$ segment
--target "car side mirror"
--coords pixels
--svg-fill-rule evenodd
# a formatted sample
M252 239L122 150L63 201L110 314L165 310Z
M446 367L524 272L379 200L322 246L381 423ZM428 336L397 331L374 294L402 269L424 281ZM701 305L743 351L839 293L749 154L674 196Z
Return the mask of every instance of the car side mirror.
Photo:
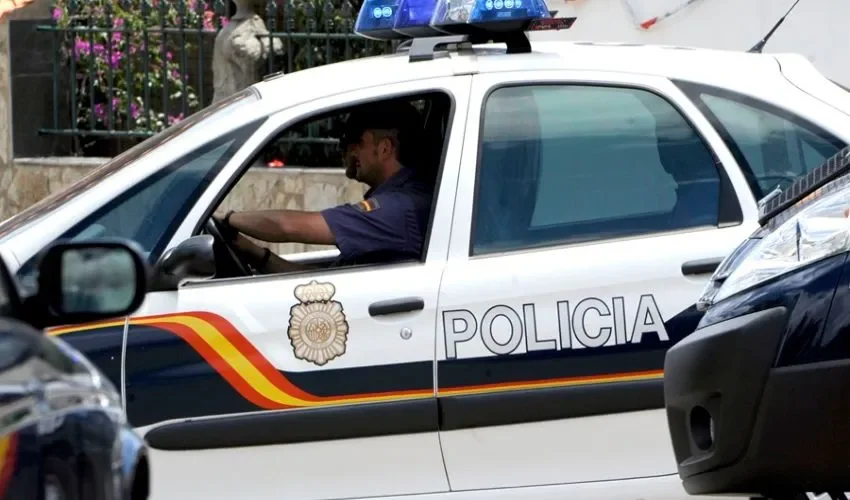
M38 268L38 292L27 301L34 307L33 314L41 327L82 323L130 315L138 309L144 300L148 281L148 267L141 253L133 243L123 240L100 239L81 242L58 242L44 250Z
M214 247L215 240L213 236L206 234L191 237L165 252L154 266L152 281L149 290L156 291L176 290L179 286L188 281L204 280L213 278L216 273L216 263Z

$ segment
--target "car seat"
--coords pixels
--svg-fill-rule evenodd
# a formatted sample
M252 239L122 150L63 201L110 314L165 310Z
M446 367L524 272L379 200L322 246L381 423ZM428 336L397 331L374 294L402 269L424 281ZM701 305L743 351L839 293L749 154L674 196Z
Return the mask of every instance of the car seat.
M541 144L537 109L532 92L527 89L512 89L508 95L502 98L491 96L483 122L481 150L478 166L473 242L475 246L496 248L514 243L519 244L525 240L535 208L538 185Z
M659 158L665 171L670 174L677 183L676 192L677 200L672 211L670 223L672 227L691 227L701 225L716 225L718 221L720 190L720 175L713 155L701 138L680 116L672 114L668 117L656 117L656 133Z

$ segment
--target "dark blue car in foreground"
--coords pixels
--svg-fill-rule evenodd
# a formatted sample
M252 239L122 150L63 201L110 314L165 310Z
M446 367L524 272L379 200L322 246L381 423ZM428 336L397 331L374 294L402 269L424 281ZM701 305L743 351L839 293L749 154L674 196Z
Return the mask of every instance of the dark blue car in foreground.
M850 491L850 279L850 150L846 148L816 169L762 204L759 229L737 248L716 271L701 300L705 313L695 332L668 351L665 362L665 403L680 477L687 492L693 495L725 494L776 499L807 498L847 498L843 492Z
M79 352L57 338L44 335L44 327L129 315L142 303L148 272L139 252L133 247L118 241L103 240L80 243L57 243L45 250L39 268L39 288L33 296L20 297L20 289L10 275L4 263L0 260L0 500L93 500L144 499L148 497L149 483L146 445L126 421L119 394L114 386Z

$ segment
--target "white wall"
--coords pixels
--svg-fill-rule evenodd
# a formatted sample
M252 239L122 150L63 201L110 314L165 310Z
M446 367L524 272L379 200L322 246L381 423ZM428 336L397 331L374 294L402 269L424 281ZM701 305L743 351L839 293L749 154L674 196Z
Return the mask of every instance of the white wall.
M674 16L645 31L638 28L623 5L626 0L547 0L550 8L559 10L558 17L575 15L579 18L570 30L533 33L532 39L557 39L654 43L740 50L746 50L756 43L791 6L795 0L699 0ZM804 55L826 76L846 86L850 86L850 32L846 27L850 19L850 0L800 0L798 5L765 46L764 52L795 52ZM627 0L644 12L659 12L684 0Z

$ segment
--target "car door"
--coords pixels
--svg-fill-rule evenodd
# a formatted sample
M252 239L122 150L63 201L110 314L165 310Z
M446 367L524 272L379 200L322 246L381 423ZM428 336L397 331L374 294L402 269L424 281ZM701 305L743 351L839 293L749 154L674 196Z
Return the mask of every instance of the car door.
M149 293L145 304L130 321L125 359L125 387L128 419L143 432L150 446L155 498L208 497L235 491L252 498L336 498L448 491L448 484L438 440L438 418L434 379L437 294L448 248L450 224L434 223L431 228L424 261L315 270L283 274L190 282L175 290ZM312 102L272 117L256 133L270 137L303 117L368 99L436 90L448 93L454 106L433 215L435 221L450 220L463 140L470 76L425 80L343 94ZM231 473L237 463L240 473Z
M475 75L449 255L439 297L438 391L441 407L441 442L451 488L460 490L602 481L676 474L663 408L662 372L665 350L695 329L700 314L693 305L716 264L755 228L756 205L729 151L693 105L667 80L644 75L591 72L546 71ZM674 475L669 483L685 496ZM628 491L640 495L640 480Z

